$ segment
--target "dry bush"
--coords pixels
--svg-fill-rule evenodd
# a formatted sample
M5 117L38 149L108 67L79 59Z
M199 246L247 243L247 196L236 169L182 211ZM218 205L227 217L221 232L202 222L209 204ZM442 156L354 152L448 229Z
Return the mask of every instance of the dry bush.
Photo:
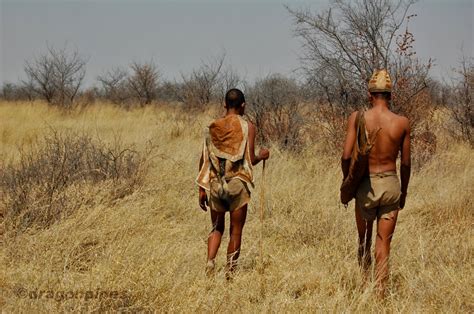
M322 104L317 106L317 108L315 112L311 112L306 116L308 128L308 132L313 143L320 143L320 151L325 154L330 155L337 155L341 154L343 145L345 138L347 126L348 113L343 107L333 104ZM316 106L313 103L312 107Z
M300 149L303 143L301 133L303 125L303 119L300 112L301 98L299 87L295 81L277 74L274 74L258 81L246 91L248 104L247 111L249 118L255 125L258 132L257 136L260 141L267 144L273 142L286 149L295 150Z
M468 142L472 146L474 146L474 113L473 102L474 78L474 66L473 59L463 56L460 62L459 68L456 71L458 76L457 80L453 82L452 93L450 100L451 115L454 121L454 128L452 129L452 133L463 140Z
M136 61L131 63L129 67L132 73L129 73L126 68L116 67L111 69L98 76L97 79L100 84L103 97L111 102L125 107L129 109L132 107L135 101L141 106L148 105L157 99L157 95L159 88L160 73L158 67L154 61L150 60L142 63Z
M8 101L20 101L24 100L29 101L33 101L35 97L35 93L33 88L32 88L30 83L20 83L16 84L8 82L5 82L2 87L1 92L1 99Z
M437 137L432 129L433 125L433 114L435 109L432 104L432 100L428 90L424 90L411 98L410 102L405 105L404 113L410 120L412 144L412 165L415 170L419 170L428 163L435 154L437 147Z
M116 67L112 69L107 71L103 74L97 77L98 82L101 84L103 95L105 98L115 104L122 105L130 106L130 101L132 96L129 89L128 80L128 74L126 70L120 67Z
M98 99L98 98L100 94L99 90L96 88L92 87L84 90L79 93L74 104L74 108L79 109L85 109L86 107L94 105Z
M154 99L156 99L156 91L158 86L159 74L158 67L153 61L149 61L144 63L134 62L129 66L132 70L132 75L128 79L128 83L129 89L142 106L144 105L151 104Z
M106 188L108 200L124 197L137 189L140 185L143 179L147 164L144 156L130 147L124 147L117 139L112 145L108 145L92 138L86 134L70 133L60 133L53 130L49 135L45 136L42 140L21 149L19 162L5 165L2 170L0 185L5 222L5 227L11 231L22 231L31 227L45 228L59 220L68 216L81 206L93 202L97 195L90 192L98 189L93 186ZM102 184L109 182L110 186Z
M66 47L60 49L56 49L48 45L47 51L36 58L31 62L27 61L24 69L27 76L27 81L23 84L50 104L56 105L64 108L68 108L72 106L83 82L87 60L78 53L77 49L69 52Z
M221 99L223 100L225 99L225 95L227 91L233 88L240 88L240 86L245 84L244 80L236 69L229 65L223 68L219 76L219 83L218 83L220 91L220 95L216 95Z
M189 76L182 74L182 83L177 92L177 96L179 100L191 108L201 108L217 98L221 96L220 87L221 80L220 76L225 60L225 53L213 57L206 61L204 59L199 68L193 70Z
M435 102L432 94L428 88L428 74L432 66L432 61L430 58L426 64L421 62L415 57L416 53L413 46L415 41L413 34L409 31L408 26L410 20L417 15L409 15L407 18L407 23L405 31L397 36L395 60L392 65L393 93L393 99L391 103L391 109L396 113L406 116L410 121L411 133L415 147L417 143L422 143L415 152L415 162L419 156L420 162L426 162L428 159L420 156L429 156L433 148L436 147L436 136L429 129L429 125L435 109ZM417 138L420 134L420 139Z

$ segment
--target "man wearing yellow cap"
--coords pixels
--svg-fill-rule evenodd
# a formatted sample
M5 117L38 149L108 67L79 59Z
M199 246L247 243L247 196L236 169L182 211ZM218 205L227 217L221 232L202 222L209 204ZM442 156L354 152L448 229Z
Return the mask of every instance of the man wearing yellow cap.
M369 98L372 108L364 112L361 118L365 120L365 126L367 134L377 133L368 157L368 170L358 187L355 197L356 202L355 211L356 221L359 237L359 262L366 276L372 262L370 252L373 222L377 219L377 234L375 248L377 290L380 297L384 296L386 283L388 276L388 261L390 249L390 244L395 228L398 212L405 204L410 174L411 159L410 154L410 129L409 120L390 111L389 106L391 98L392 85L389 75L386 70L379 70L374 73L368 84ZM352 152L357 136L357 112L353 112L348 121L348 127L342 160L343 173L347 175ZM396 168L396 161L399 151L401 152L401 164L400 169L401 185L398 179Z

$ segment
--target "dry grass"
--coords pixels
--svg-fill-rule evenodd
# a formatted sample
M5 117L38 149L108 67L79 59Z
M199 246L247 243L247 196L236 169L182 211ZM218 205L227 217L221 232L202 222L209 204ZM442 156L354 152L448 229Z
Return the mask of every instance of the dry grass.
M225 246L218 255L219 270L215 280L208 280L204 274L207 234L210 228L210 218L197 206L197 190L194 184L203 127L216 113L211 112L190 116L170 107L138 109L127 111L103 104L66 114L41 104L19 104L1 103L0 108L1 161L19 160L16 147L21 144L35 143L52 127L57 130L69 129L98 136L105 141L112 141L119 136L125 144L134 144L140 150L150 140L157 144L157 151L142 188L112 203L100 201L101 193L91 189L98 201L78 208L67 217L43 229L33 229L14 236L2 235L0 257L2 261L0 307L5 312L55 312L73 310L102 310L188 312L298 312L330 311L373 312L474 312L473 225L473 188L474 168L473 151L467 144L451 142L441 127L433 127L439 140L436 156L413 177L405 210L401 211L393 243L388 298L382 303L373 298L372 286L363 287L356 260L356 232L352 206L346 209L338 204L338 189L340 181L339 156L328 157L317 154L315 147L309 147L297 155L274 148L267 167L266 214L264 228L264 277L258 273L258 238L260 226L257 209L261 168L256 169L257 181L244 234L240 270L233 283L226 283L223 273ZM35 300L34 293L41 290L52 291L57 300L46 294ZM95 294L69 299L67 292L88 292ZM117 291L119 296L97 297L97 292ZM444 113L436 113L435 118L442 121Z

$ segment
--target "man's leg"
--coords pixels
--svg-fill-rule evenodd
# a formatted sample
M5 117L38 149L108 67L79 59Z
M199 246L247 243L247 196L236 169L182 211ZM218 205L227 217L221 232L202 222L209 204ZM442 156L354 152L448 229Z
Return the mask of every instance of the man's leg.
M206 270L207 274L209 275L213 272L214 268L214 261L221 242L222 235L224 231L225 225L225 212L218 212L211 209L210 211L212 224L213 227L211 232L208 237L208 260Z
M246 219L247 211L247 204L229 213L231 217L230 222L230 238L227 251L227 261L228 271L231 272L235 269L236 263L239 257L240 253L241 242L242 232Z
M358 258L359 264L363 270L366 276L369 269L370 269L371 263L371 256L370 252L371 248L371 244L373 225L373 220L368 221L363 218L361 214L361 210L356 203L356 208L355 212L357 228L358 232L359 239L358 254Z
M388 277L388 266L390 249L390 245L394 232L398 214L398 210L397 210L390 213L389 217L385 218L377 218L377 234L375 247L376 269L376 280L378 293L379 297L383 298L385 294L385 290L386 284Z

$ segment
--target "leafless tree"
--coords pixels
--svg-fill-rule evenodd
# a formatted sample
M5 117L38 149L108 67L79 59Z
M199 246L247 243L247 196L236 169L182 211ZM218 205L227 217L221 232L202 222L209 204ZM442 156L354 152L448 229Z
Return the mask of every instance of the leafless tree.
M248 105L247 110L249 118L257 127L259 139L264 142L277 142L281 147L291 149L297 149L301 143L301 139L300 132L303 125L303 120L300 114L299 109L301 98L300 88L295 81L278 74L273 74L259 80L252 86L246 88L247 99Z
M33 62L26 62L25 66L25 70L28 80L27 82L31 82L33 90L39 95L45 99L48 103L58 105L64 107L70 107L73 103L82 84L85 74L86 61L76 50L69 52L65 47L61 49L56 49L48 45L46 54L38 56Z
M391 68L395 60L397 35L407 17L408 10L414 2L413 0L334 0L331 8L319 13L314 13L308 9L296 10L286 7L294 19L295 35L301 38L303 43L303 51L302 60L304 72L311 82L326 94L326 99L338 102L346 106L358 105L365 101L366 84L374 70L382 68ZM405 42L408 46L411 42Z
M153 61L149 61L144 63L134 62L129 66L132 70L132 75L128 79L129 88L142 105L151 103L155 99L157 87L158 87L159 73L157 65Z
M432 65L431 57L426 64L419 61L416 57L416 52L414 51L413 44L415 41L413 34L409 31L408 26L410 20L417 15L409 15L407 19L406 27L403 33L397 35L395 54L390 65L394 88L395 100L392 102L394 111L407 114L413 121L411 122L416 124L416 116L417 112L412 112L409 110L414 108L410 102L426 88L428 87L428 75Z
M161 101L169 102L180 101L179 95L181 86L179 83L171 81L163 81L158 88L158 99Z
M448 103L451 92L451 86L445 82L443 82L432 78L427 81L428 88L429 94L430 92L430 97L435 105L439 107L447 105Z
M26 62L25 69L26 74L29 82L33 82L32 87L35 93L36 93L42 97L50 104L52 104L57 92L56 86L54 80L54 71L53 60L47 55L42 55L32 62L34 63Z
M238 88L241 84L242 86L244 82L243 80L237 71L231 66L227 66L222 69L218 79L220 87L221 93L220 98L223 100L227 91L233 88Z
M302 70L307 80L307 84L317 91L314 94L320 106L318 119L320 129L327 129L327 142L340 149L345 129L343 123L350 112L365 105L367 101L367 83L375 69L387 68L390 73L393 83L394 96L392 102L392 110L405 115L410 119L415 144L417 135L427 132L424 123L433 111L432 103L426 90L429 71L432 65L431 59L426 63L420 62L414 50L414 36L409 30L409 22L416 14L409 15L409 9L416 0L333 0L329 9L319 12L313 12L308 9L296 9L287 8L293 18L295 35L302 40ZM426 137L432 142L430 147L435 147L435 135Z
M189 76L182 74L182 86L179 95L180 100L190 106L201 106L206 105L216 98L216 95L222 95L218 92L219 86L219 76L223 67L225 58L225 52L206 61L202 61L201 66L197 69L193 70Z
M102 86L105 98L116 104L124 104L130 97L130 93L128 83L128 74L126 70L120 67L117 67L112 69L97 77L97 81L98 80Z
M452 116L458 127L461 137L472 145L474 146L474 110L473 105L474 81L474 66L473 59L465 56L463 56L459 64L459 67L456 72L457 72L459 79L453 82L452 97L450 98L452 103L451 108Z
M18 98L23 100L25 99L29 101L31 101L35 100L37 95L35 94L34 87L34 82L31 80L27 81L21 81L17 87L18 93Z
M13 99L13 96L15 93L16 86L12 83L7 82L3 84L2 89L2 99L6 100L10 100Z
M7 82L3 84L1 92L1 98L8 101L16 101L23 100L30 101L34 100L35 95L34 94L30 86L20 83L21 84L16 84L9 82Z

